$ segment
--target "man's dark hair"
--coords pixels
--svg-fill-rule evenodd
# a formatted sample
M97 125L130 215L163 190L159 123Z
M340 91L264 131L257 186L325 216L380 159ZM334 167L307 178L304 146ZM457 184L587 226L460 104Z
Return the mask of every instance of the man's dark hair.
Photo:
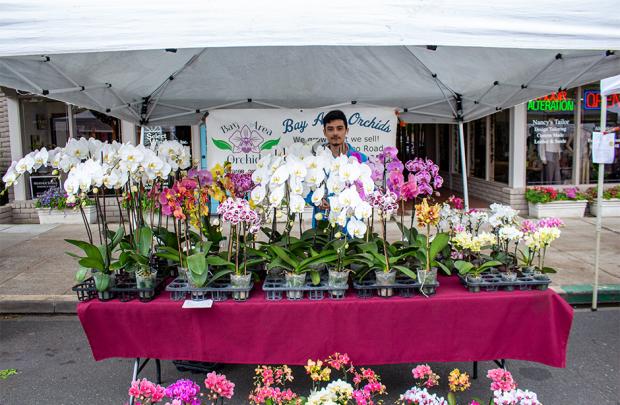
M344 123L346 129L348 129L348 124L346 116L341 110L332 110L325 115L323 119L323 123L324 127L329 123L336 120L342 120Z

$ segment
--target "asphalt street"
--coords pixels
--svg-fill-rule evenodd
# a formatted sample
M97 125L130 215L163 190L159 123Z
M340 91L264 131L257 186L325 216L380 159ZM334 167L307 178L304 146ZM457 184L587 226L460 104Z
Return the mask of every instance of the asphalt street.
M0 381L0 405L59 404L124 404L132 370L132 360L118 359L94 362L86 338L76 317L72 316L5 316L0 321L0 369L17 369L18 374ZM565 370L521 361L508 361L507 366L521 388L536 391L543 404L576 404L617 405L620 391L620 307L601 309L595 313L577 309L569 343L568 366ZM413 382L411 375L412 364L373 367L381 375L390 395L385 403L393 403ZM221 369L236 385L234 398L228 404L245 404L251 387L254 365L223 365ZM489 398L489 381L485 376L488 369L496 367L490 362L480 363L480 377L466 394L459 397L460 405L475 396ZM202 385L203 375L178 372L171 362L165 360L162 364L163 384L169 384L180 378L191 378ZM454 366L471 373L471 363L430 364L440 374L443 387L447 386L447 375ZM310 385L301 367L293 367L297 379L290 387L299 392L308 392ZM155 380L155 367L148 364L143 374L151 380ZM441 395L448 394L444 388ZM415 345L415 336L410 342Z

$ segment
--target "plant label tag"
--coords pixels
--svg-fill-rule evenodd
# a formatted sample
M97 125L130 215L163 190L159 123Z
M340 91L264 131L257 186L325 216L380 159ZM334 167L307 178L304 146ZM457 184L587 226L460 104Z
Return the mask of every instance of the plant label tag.
M207 308L211 308L213 304L213 300L209 299L207 300L197 301L189 300L185 300L183 305L182 308L185 309L190 309Z

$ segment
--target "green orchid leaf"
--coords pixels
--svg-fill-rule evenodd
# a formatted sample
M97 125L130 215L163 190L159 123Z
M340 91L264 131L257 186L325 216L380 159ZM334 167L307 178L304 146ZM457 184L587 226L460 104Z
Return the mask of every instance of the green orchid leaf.
M65 241L83 250L87 257L93 259L100 261L102 264L104 261L100 251L97 246L84 241L77 240L65 239Z
M110 277L108 274L98 273L94 273L93 276L95 280L95 284L97 291L101 292L105 291L109 288L110 284Z
M403 273L412 279L415 280L417 277L415 272L408 268L403 266L392 266L392 268L399 271Z
M433 239L430 244L429 255L431 260L435 258L439 252L441 252L448 244L450 239L448 233L437 233Z
M205 272L201 274L197 274L191 271L187 273L187 276L193 284L199 287L202 287L206 285L207 281L208 275L206 271Z
M233 273L233 270L231 269L225 269L217 272L209 279L208 284L212 284L213 283L219 279L229 274Z
M106 271L105 270L105 264L101 261L91 258L87 257L79 260L78 262L80 266L93 269L96 269L102 272Z
M75 276L75 280L79 282L83 282L84 281L89 270L87 267L80 266L78 271L77 271Z
M279 246L273 245L269 247L276 255L279 258L290 266L294 268L298 267L300 264L298 261L291 257L292 255L290 251L288 252L283 248Z
M197 253L187 257L187 265L190 272L198 276L207 274L208 266L204 254Z
M441 268L441 269L445 274L449 276L452 274L450 268L444 264L438 261L435 261L435 260L431 262L431 266L437 267Z
M553 268L544 266L542 270L542 273L548 274L554 274L558 272Z
M467 274L469 272L475 267L472 263L460 260L459 260L454 263L455 267L461 275Z
M311 280L313 285L318 285L320 282L320 275L317 271L311 270L310 273Z

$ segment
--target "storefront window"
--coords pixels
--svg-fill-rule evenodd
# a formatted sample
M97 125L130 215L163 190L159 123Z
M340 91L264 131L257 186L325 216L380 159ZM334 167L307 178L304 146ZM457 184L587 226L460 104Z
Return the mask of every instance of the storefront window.
M69 131L67 115L67 104L36 97L29 97L20 100L21 113L23 154L25 155L33 150L42 148L53 149L57 146L64 147L69 137Z
M442 124L438 124L439 132L439 166L442 171L449 171L449 165L450 157L449 153L450 137L450 125Z
M493 137L491 144L492 149L491 153L492 165L492 174L491 179L494 181L508 184L509 174L509 110L506 109L495 114L490 117L491 121L491 133Z
M478 178L485 179L486 177L486 118L482 118L469 123L469 130L467 135L468 144L470 144L469 152L471 156L468 161L471 166L468 170L469 173Z
M599 83L582 87L582 115L580 143L580 171L579 175L581 183L597 183L598 169L599 165L592 163L591 146L592 132L600 131L600 111L601 101ZM608 97L607 114L607 128L616 127L620 125L620 95L612 95ZM620 149L616 149L614 164L605 164L605 182L620 182ZM618 133L616 133L616 139L618 139Z
M95 138L104 141L110 142L115 141L120 142L120 123L118 119L96 111L73 106L73 115L75 132L74 137Z
M573 143L575 132L575 88L567 91L561 91L527 103L527 125L528 132L527 145L527 163L526 176L528 185L548 185L569 184L573 182Z
M137 139L139 139L142 144L148 146L152 143L158 143L167 140L177 140L182 144L190 147L190 154L191 152L191 126L152 126L148 127L136 127L137 135Z

